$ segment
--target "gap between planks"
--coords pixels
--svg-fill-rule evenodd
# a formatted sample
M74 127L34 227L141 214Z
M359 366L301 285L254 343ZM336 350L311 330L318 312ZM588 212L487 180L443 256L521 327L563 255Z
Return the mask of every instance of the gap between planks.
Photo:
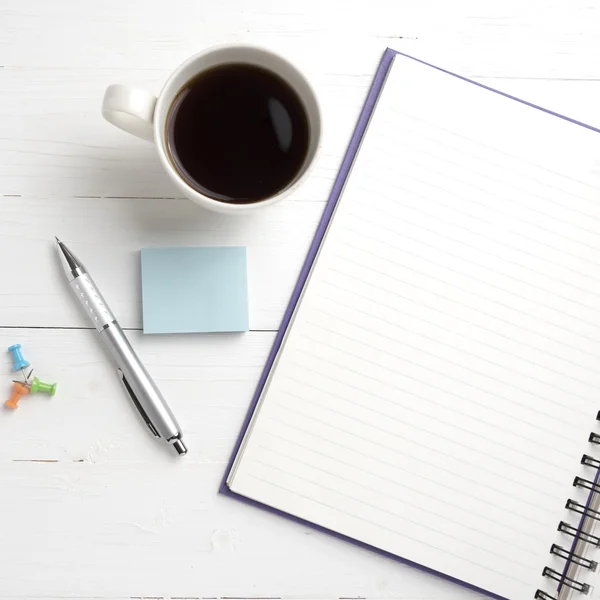
M85 459L76 459L64 461L60 461L59 459L12 459L12 462L16 462L39 463L57 463L61 462L78 463L82 463L86 462Z
M19 325L0 325L0 330L4 329L13 330L24 330L28 329L35 330L95 330L94 326L41 326ZM249 329L248 333L276 333L279 329ZM125 331L143 331L143 328L129 327L121 327ZM218 332L205 332L209 334ZM199 332L197 333L201 334L203 333Z

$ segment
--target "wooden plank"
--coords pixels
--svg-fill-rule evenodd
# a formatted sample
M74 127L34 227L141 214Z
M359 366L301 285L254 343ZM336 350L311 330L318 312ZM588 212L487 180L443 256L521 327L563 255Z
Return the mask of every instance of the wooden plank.
M466 598L464 591L388 559L217 493L225 467L274 334L146 337L134 332L130 337L181 422L190 454L181 460L151 436L130 405L93 332L49 330L0 331L0 348L18 340L40 376L58 382L58 393L51 399L41 396L24 398L16 411L0 413L0 523L3 566L0 570L0 598L110 598L227 596L232 597L376 597L386 593L401 593L406 598ZM8 391L10 360L1 353L0 370L5 371Z
M50 70L16 67L0 69L0 84L4 92L0 100L0 195L19 195L89 197L151 197L168 198L179 195L162 169L154 145L122 132L105 121L99 113L105 86L122 79L152 92L158 92L168 74L164 71L146 70L126 73L118 69L91 70L83 68ZM337 171L340 157L346 146L375 68L373 64L373 70L359 78L336 76L329 81L325 75L313 82L318 86L325 124L323 140L318 162L309 181L293 197L300 202L323 200L327 197L331 180Z
M55 460L67 463L138 462L174 464L175 453L154 439L125 395L122 385L97 333L93 330L13 329L0 328L0 349L21 342L24 355L41 379L58 383L56 396L35 395L24 398L17 410L0 410L0 461ZM274 337L272 332L263 333L150 336L134 331L126 334L156 381L183 428L190 451L185 463L225 465L230 453ZM8 398L12 387L11 380L22 373L13 374L10 353L2 351L0 355L0 373L4 373L3 393Z
M180 245L238 245L247 246L251 329L277 329L323 208L323 202L300 201L283 203L249 216L230 218L204 211L187 200L96 198L26 197L3 197L0 202L0 256L7 257L2 266L2 275L7 284L0 295L1 324L5 326L37 326L90 327L71 294L58 259L53 236L58 235L87 266L123 327L141 328L141 291L139 251L142 247Z
M19 258L4 261L2 275L7 284L0 298L0 312L3 326L88 326L69 296L51 245L54 234L62 237L85 261L125 328L141 328L141 305L138 252L146 245L244 245L248 247L252 329L277 329L340 162L368 81L336 115L336 98L344 97L353 87L349 75L328 86L331 95L326 95L330 124L314 176L288 200L269 209L237 219L206 212L185 199L108 197L118 192L123 196L149 193L153 181L161 194L173 193L156 164L152 146L114 130L98 118L95 127L100 141L103 135L114 136L113 145L86 146L76 141L77 132L84 129L85 113L75 108L63 117L65 138L58 144L52 140L52 128L35 130L43 120L43 88L32 92L30 104L35 106L40 119L19 113L17 95L11 100L0 100L0 122L19 122L5 129L11 137L0 141L0 181L11 182L9 188L18 195L5 194L0 200L0 256ZM509 80L480 79L485 83L599 126L600 87L593 81ZM45 174L42 178L24 176L26 170ZM69 127L68 120L78 114L82 121ZM21 161L23 172L8 173L19 165L9 161ZM41 149L20 154L13 147ZM92 195L76 197L76 190ZM75 185L72 173L79 173ZM143 153L130 152L135 147Z
M120 68L126 77L129 69L159 68L169 70L193 53L212 44L236 41L252 42L273 47L310 70L321 73L370 73L385 44L392 43L403 51L416 46L425 58L443 58L446 64L469 75L492 76L598 78L600 52L597 39L600 22L600 6L588 0L508 0L489 2L458 0L451 2L440 0L372 0L366 5L360 0L332 1L324 3L320 0L254 0L250 6L243 0L230 0L218 4L193 0L173 0L167 7L159 2L105 0L90 9L87 3L76 0L62 0L59 5L33 0L4 0L0 14L4 29L2 65L49 69L81 67L99 70Z
M182 422L191 454L180 462L149 435L124 395L93 331L18 328L87 326L69 295L52 250L52 236L59 233L79 251L126 327L141 326L137 252L145 245L192 244L239 244L248 246L252 328L276 330L383 48L389 45L593 124L600 125L600 6L587 0L454 0L329 0L229 0L225 2L113 0L93 4L79 0L4 0L0 9L0 276L0 346L20 342L41 378L59 381L56 398L27 398L16 412L0 411L0 532L0 600L120 600L143 597L180 598L403 598L407 600L474 600L480 596L401 564L216 494L220 479L274 335L265 331L239 335L144 336L138 332L128 333ZM325 125L322 151L313 176L294 197L267 211L237 220L209 214L174 196L174 190L160 170L152 146L126 136L103 121L98 110L105 86L118 81L157 92L170 71L189 55L209 45L232 41L256 43L282 53L307 73L322 101ZM0 366L6 374L6 394L10 393L10 358L0 352Z
M0 83L4 91L0 104L0 196L30 195L37 196L169 198L177 195L174 187L163 172L153 145L136 139L106 123L100 115L100 104L105 86L124 77L121 70L110 69L99 71L80 68L51 71L20 68L0 68ZM299 201L325 201L377 64L377 54L365 73L309 73L322 104L325 127L321 152L312 177L293 197ZM593 123L599 123L597 107L600 93L594 81L518 80L477 77L480 82L536 100L549 108L565 111L575 117ZM167 73L154 71L138 71L125 78L145 89L157 92Z

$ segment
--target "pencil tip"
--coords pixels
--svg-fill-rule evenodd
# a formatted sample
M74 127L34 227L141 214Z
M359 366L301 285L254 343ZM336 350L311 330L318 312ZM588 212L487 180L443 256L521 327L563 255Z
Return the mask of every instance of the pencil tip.
M56 241L59 245L61 243L57 236L55 236Z

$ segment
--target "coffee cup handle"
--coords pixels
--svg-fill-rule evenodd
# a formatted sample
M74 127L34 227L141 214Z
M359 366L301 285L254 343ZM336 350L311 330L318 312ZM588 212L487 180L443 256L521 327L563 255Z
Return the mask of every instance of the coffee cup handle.
M153 123L154 119L154 113L157 97L140 89L118 84L108 86L105 92L102 104L102 114L107 121L124 131L148 141L154 141Z

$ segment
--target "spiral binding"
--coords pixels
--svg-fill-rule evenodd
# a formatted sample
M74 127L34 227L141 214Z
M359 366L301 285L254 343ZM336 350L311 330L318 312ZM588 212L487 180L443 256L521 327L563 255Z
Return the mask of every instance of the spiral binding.
M545 567L542 574L549 579L558 582L558 595L552 595L540 589L536 591L534 598L538 600L559 600L560 590L565 587L587 595L589 591L589 585L575 579L570 571L570 567L581 568L593 571L597 569L598 563L577 553L579 544L589 544L600 548L600 538L584 530L587 521L600 521L600 511L592 507L596 498L600 498L600 484L597 476L600 469L600 460L584 453L581 460L582 465L596 470L595 476L590 479L577 476L573 482L574 487L589 490L589 502L585 505L573 499L567 499L565 508L581 515L578 527L561 520L557 530L574 538L570 548L566 549L555 543L550 549L551 554L565 560L565 566L561 572L549 567ZM591 443L600 445L600 434L592 432L587 440ZM600 411L596 417L600 422Z

